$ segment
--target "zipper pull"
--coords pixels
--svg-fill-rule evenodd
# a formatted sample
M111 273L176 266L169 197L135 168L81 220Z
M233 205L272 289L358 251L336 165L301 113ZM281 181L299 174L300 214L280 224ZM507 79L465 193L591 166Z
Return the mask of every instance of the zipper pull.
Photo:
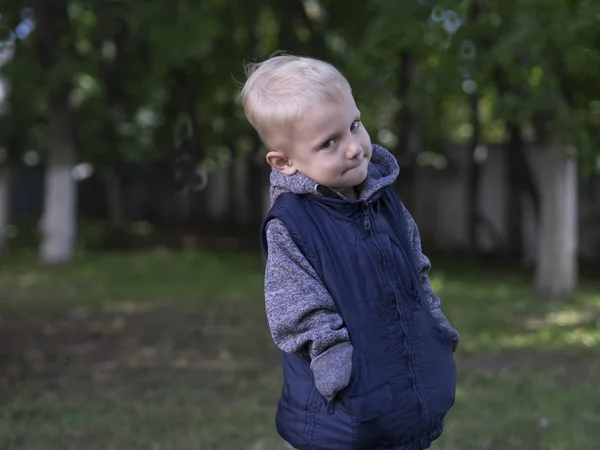
M327 403L327 410L328 414L333 415L335 412L335 398L328 402Z
M371 228L371 223L368 211L365 211L363 220L364 226L366 230L370 230Z

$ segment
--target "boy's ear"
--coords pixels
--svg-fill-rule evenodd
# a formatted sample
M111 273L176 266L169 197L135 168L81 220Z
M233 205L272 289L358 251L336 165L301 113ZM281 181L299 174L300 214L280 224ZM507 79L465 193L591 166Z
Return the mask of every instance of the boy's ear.
M266 158L267 163L276 170L286 175L292 175L296 173L297 169L294 167L293 162L282 153L277 151L271 151L267 153Z

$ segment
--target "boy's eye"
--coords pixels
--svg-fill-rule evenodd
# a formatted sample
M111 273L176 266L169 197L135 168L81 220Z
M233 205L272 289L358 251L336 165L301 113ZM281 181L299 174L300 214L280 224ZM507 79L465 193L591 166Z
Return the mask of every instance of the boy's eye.
M353 131L359 127L361 122L359 121L361 120L355 120L350 127L351 131Z
M332 147L335 143L336 142L332 139L329 139L324 143L322 148L324 149L328 149Z

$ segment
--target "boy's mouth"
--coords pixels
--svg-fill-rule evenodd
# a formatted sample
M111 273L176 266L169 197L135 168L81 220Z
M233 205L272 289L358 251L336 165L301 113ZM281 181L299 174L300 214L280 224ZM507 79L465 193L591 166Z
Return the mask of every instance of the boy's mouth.
M363 157L360 162L360 163L356 165L345 170L344 172L347 172L353 170L362 166L364 162L364 157Z

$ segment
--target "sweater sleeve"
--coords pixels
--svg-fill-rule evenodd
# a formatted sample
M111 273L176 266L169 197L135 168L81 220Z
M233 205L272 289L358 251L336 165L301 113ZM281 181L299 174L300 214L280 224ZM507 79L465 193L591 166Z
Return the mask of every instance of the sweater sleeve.
M266 233L268 251L265 274L265 303L268 323L274 342L282 351L290 353L307 353L311 360L311 367L317 388L326 399L331 400L335 394L347 386L350 378L353 348L350 342L348 331L336 309L334 302L314 269L294 243L281 220L272 219L267 226Z
M403 206L404 214L407 225L409 237L417 263L417 267L421 278L421 282L432 314L434 318L440 325L442 329L446 331L454 344L454 351L458 346L460 339L459 333L452 327L447 318L443 313L441 309L441 302L431 284L429 277L429 273L431 269L431 264L429 259L423 252L418 227L414 219L407 209Z

